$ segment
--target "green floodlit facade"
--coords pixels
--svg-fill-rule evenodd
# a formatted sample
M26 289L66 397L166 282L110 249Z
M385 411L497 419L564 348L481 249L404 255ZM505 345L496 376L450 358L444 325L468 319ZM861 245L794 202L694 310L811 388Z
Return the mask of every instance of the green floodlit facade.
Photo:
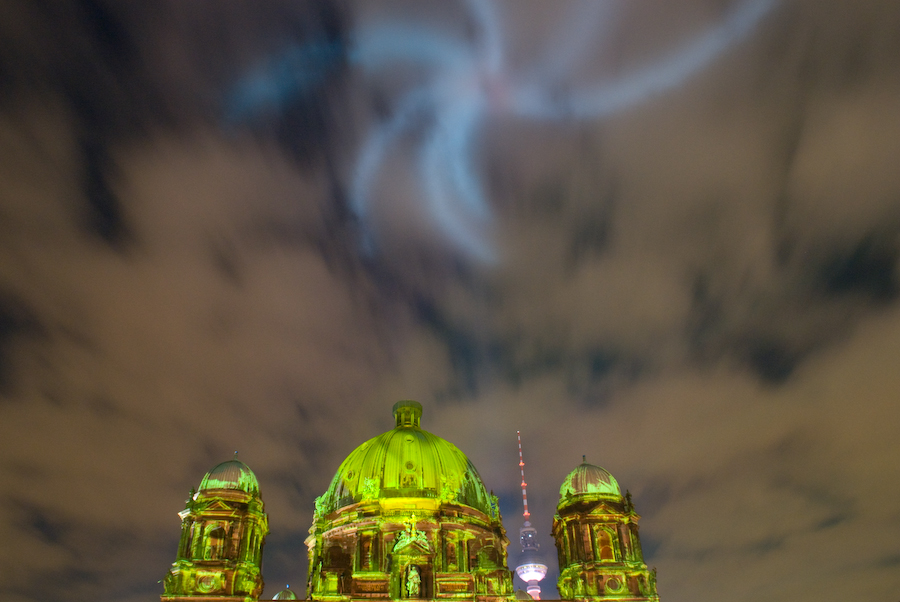
M557 546L560 574L557 585L561 600L634 600L658 602L655 570L650 571L644 562L638 531L639 515L635 512L630 493L622 495L617 481L610 473L599 467L583 462L566 477L560 489L560 497L553 523L553 536Z
M313 526L308 537L309 569L308 596L313 599L339 602L357 598L393 600L403 599L506 600L513 595L512 576L506 565L508 540L502 524L496 498L488 493L475 467L456 446L420 428L421 404L408 400L394 405L395 428L359 446L340 466L326 494L317 499Z
M395 428L358 446L341 464L327 491L315 501L313 520L306 542L309 559L307 598L327 602L362 602L368 600L441 600L465 602L504 602L531 597L513 589L513 574L507 566L507 538L496 497L487 490L475 467L456 446L420 428L422 406L413 400L394 404ZM220 464L207 474L181 514L182 535L177 558L165 579L162 602L249 602L258 600L262 590L261 553L268 526L257 480L250 469L236 459ZM614 478L602 468L583 463L565 478L553 526L560 562L559 592L563 600L609 600L658 602L654 574L643 562L635 513L629 494L623 497ZM297 599L293 590L282 590L273 599Z
M269 531L258 482L252 470L236 458L220 464L207 473L196 492L191 491L184 510L179 513L182 523L182 531L176 560L164 578L164 592L161 597L162 602L183 602L188 600L221 599L257 600L263 589L261 566L264 540Z

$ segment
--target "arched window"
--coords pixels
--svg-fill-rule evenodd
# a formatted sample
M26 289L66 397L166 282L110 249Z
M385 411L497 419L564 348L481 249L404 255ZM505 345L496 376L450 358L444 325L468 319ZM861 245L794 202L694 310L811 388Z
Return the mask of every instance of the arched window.
M359 570L364 571L368 571L372 570L372 537L370 534L366 534L359 537L358 542L358 552L359 556L358 561Z
M457 556L456 547L455 543L451 541L447 543L445 556L446 560L446 570L449 572L455 572L457 569Z
M469 571L474 570L477 566L477 540L471 539L466 541L467 549L467 565L464 570Z
M334 544L329 547L326 553L326 560L325 567L335 569L351 569L351 556L342 549L340 545Z
M224 529L220 526L216 526L208 529L204 552L204 559L209 560L216 560L222 558L226 540L226 534Z
M615 560L615 557L612 545L613 538L610 532L604 528L599 528L597 531L597 543L599 559L609 561Z

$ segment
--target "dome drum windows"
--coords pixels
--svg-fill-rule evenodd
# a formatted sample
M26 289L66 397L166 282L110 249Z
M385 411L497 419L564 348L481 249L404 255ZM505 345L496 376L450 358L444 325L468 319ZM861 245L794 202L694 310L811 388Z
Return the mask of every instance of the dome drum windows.
M594 557L601 561L614 561L618 559L614 553L614 545L615 537L610 530L604 527L600 527L595 530L596 536L596 545L597 553Z
M356 570L362 572L372 572L381 570L379 548L380 532L365 532L359 537L357 549L356 562Z
M226 558L226 553L227 535L224 526L220 523L206 524L205 530L203 550L203 560L217 560Z

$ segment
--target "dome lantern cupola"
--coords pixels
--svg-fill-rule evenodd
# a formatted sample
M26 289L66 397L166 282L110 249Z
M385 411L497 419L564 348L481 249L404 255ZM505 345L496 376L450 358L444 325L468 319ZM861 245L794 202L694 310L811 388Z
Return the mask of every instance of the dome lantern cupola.
M419 428L422 414L422 407L419 402L411 400L406 400L395 403L392 410L396 423L396 427L414 427Z

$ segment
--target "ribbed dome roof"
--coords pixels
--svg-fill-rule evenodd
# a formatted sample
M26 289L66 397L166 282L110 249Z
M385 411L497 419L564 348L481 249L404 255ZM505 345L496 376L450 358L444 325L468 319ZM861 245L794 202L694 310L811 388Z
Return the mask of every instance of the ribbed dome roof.
M600 467L590 464L585 461L568 474L560 488L560 504L568 500L584 496L597 497L604 497L610 499L618 499L622 497L617 481L609 472Z
M340 466L328 490L321 498L325 514L358 502L390 497L434 498L475 508L490 516L490 498L475 467L457 447L447 441L419 428L422 406L416 401L401 401L394 405L395 428L362 444L348 456Z
M280 591L273 596L272 600L296 600L298 599L295 593L288 587Z
M221 489L237 490L256 495L260 494L258 481L250 468L245 464L235 458L218 465L206 474L199 487L199 491Z

